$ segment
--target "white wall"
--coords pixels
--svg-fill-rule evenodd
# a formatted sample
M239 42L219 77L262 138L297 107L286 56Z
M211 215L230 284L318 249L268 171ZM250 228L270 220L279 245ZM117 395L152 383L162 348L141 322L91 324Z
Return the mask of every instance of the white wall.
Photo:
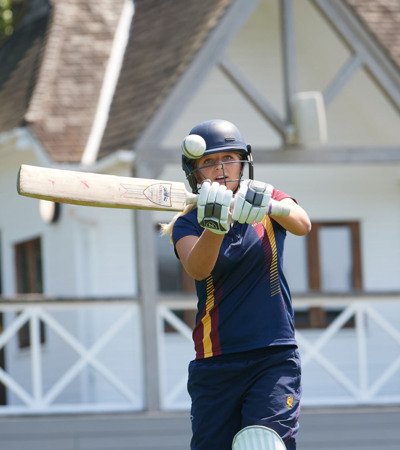
M328 124L328 145L369 146L400 145L400 117L389 101L364 69L359 69L327 108ZM199 86L188 106L183 109L181 114L165 141L165 146L179 149L180 141L195 124L204 120L219 118L230 120L238 126L247 141L256 149L277 148L281 142L279 136L258 114L254 109L235 89L218 68L214 68L203 84ZM282 70L278 0L262 0L260 5L243 29L239 33L226 52L231 60L260 93L268 99L279 114L283 115ZM309 0L295 0L294 5L295 38L297 67L292 69L292 74L297 72L298 91L324 90L350 56L350 52L345 44L312 4Z
M270 182L277 187L294 196L310 215L311 220L318 221L355 220L360 222L363 285L366 291L381 291L400 290L400 237L398 231L400 227L400 167L383 165L340 165L330 166L317 164L309 166L289 166L283 165L256 169L257 178Z
M393 145L398 146L400 141L400 120L399 115L381 89L371 77L363 68L359 68L340 93L327 108L327 113L329 125L329 145L363 145L367 146L382 145ZM338 35L308 0L298 0L293 3L295 10L295 24L299 87L299 91L316 90L324 90L351 55L346 43Z
M14 244L40 236L42 240L44 283L44 294L52 296L135 296L137 292L133 213L128 210L90 208L71 205L61 205L61 219L55 224L47 225L40 218L37 200L18 196L16 189L17 169L20 163L40 164L27 152L20 160L16 160L12 170L7 167L0 170L0 198L3 212L0 216L0 228L2 232L3 270L3 295L11 295L15 293Z

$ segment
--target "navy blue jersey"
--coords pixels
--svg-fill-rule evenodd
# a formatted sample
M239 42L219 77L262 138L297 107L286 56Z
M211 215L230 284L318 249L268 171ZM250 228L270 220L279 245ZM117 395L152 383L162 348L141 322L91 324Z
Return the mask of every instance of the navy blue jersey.
M262 222L249 225L235 223L224 237L216 264L212 272L206 279L195 282L198 299L198 309L193 337L197 359L277 345L295 345L293 312L289 288L282 270L284 243L287 231L267 215ZM174 226L172 236L174 245L182 238L189 235L200 236L204 230L197 222L197 208L185 215L179 217ZM274 189L273 198L279 200L290 196Z

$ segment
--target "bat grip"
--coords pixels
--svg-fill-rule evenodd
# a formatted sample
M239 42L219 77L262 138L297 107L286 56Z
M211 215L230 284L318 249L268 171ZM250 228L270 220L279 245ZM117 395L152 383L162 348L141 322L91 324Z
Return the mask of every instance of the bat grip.
M271 199L269 206L268 213L268 215L273 215L278 216L285 217L289 216L290 212L290 207L287 205L281 204L281 202ZM194 194L188 194L187 197L186 203L189 204L195 204L197 201L198 195ZM231 207L232 209L234 203L234 199L232 199L231 203Z

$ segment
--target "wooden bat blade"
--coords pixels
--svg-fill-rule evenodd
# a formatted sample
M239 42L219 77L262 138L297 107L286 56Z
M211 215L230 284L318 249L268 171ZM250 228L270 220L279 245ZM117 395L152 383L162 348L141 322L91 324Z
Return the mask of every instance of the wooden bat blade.
M28 165L21 165L18 175L17 190L20 195L57 202L89 206L116 208L160 210L182 211L188 203L194 202L197 197L186 190L184 183L101 174L39 167Z
M57 202L89 206L115 208L181 211L189 204L197 202L197 195L188 192L183 182L167 181L91 173L58 169L47 168L28 165L21 165L17 180L17 190L20 195ZM269 213L279 216L288 216L291 210L288 206L272 200Z

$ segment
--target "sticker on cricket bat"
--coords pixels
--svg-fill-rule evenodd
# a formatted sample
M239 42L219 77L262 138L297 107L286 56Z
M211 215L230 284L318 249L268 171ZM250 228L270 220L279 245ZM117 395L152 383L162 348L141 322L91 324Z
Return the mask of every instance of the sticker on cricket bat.
M55 202L99 207L175 211L182 211L186 206L197 202L197 195L189 192L183 182L167 181L83 172L26 165L21 165L18 175L17 184L17 191L21 195ZM273 201L269 212L275 215L286 216L290 214L290 209L279 202Z
M171 192L172 184L165 184L159 183L157 184L148 186L144 191L144 195L151 201L158 205L162 206L171 207Z
M144 189L143 194L148 200L156 205L163 207L172 208L171 196L172 184L170 183L156 183L150 185ZM121 195L122 197L129 198L135 198L140 195L134 185L121 184L121 186L124 190Z

